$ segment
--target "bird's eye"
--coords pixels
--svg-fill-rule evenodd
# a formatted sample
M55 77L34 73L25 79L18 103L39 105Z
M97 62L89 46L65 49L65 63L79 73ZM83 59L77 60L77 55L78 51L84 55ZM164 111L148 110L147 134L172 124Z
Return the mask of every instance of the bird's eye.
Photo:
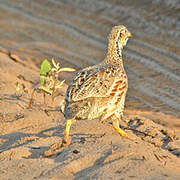
M125 33L125 30L123 29L122 28L121 33Z
M120 36L121 38L124 33L125 35L125 30L123 28L120 32Z

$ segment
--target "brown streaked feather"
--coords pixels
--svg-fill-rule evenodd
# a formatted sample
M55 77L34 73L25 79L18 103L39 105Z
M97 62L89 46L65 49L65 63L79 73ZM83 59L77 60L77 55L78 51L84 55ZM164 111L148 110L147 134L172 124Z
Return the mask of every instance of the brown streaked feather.
M112 65L103 65L105 66L101 66L91 69L87 69L84 71L79 72L75 79L72 82L68 89L68 92L66 98L69 102L74 101L78 101L86 99L90 97L102 97L115 96L117 92L118 91L122 91L124 90L127 83L127 79L124 79L123 73L124 75L125 73L121 67L116 67Z

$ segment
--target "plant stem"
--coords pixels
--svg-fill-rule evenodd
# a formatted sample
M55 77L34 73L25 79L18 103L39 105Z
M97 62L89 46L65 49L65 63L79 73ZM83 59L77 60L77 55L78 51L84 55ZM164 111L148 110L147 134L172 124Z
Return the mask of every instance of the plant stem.
M46 97L46 93L43 91L43 95L45 108L47 107Z
M55 90L57 89L55 89L58 79L58 73L55 74L55 79L52 91L52 96L51 94L52 100L52 108L54 105L54 98Z
M29 110L31 108L34 97L34 94L37 89L35 89L37 88L33 89L33 91L31 95L31 97L28 107Z

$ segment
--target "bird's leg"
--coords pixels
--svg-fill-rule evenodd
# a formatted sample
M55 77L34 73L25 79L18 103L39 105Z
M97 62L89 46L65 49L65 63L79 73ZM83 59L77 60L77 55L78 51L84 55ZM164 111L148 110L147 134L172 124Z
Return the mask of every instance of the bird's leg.
M127 137L127 135L119 126L119 120L117 119L113 119L113 126L116 131L122 136Z
M64 132L64 136L63 143L69 145L71 142L71 137L69 136L70 128L74 120L75 119L68 119L66 122L66 128Z
M46 157L49 157L57 153L62 147L67 146L71 143L71 137L69 135L70 128L73 122L74 121L75 121L74 119L70 119L68 120L67 120L66 124L66 128L64 133L64 137L63 140L57 143L52 145L49 150L45 151L44 154Z
M122 136L127 138L131 140L135 140L134 139L128 136L125 131L120 128L119 125L119 119L117 118L113 118L113 126L116 131Z

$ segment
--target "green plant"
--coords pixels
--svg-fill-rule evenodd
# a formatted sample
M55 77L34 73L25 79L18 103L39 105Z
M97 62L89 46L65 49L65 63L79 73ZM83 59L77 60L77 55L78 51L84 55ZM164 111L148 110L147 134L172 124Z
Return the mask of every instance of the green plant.
M52 58L52 66L51 63L47 60L46 59L42 62L41 66L40 75L40 79L41 83L39 87L34 89L31 96L30 102L28 108L31 108L34 96L34 93L37 91L43 92L44 101L45 107L46 105L46 94L51 95L52 102L52 106L54 103L54 99L55 91L56 93L58 88L59 90L62 86L65 80L61 81L60 83L59 79L58 81L59 73L62 72L66 71L71 72L76 70L72 68L60 68L60 64L55 62L54 58L53 60Z

